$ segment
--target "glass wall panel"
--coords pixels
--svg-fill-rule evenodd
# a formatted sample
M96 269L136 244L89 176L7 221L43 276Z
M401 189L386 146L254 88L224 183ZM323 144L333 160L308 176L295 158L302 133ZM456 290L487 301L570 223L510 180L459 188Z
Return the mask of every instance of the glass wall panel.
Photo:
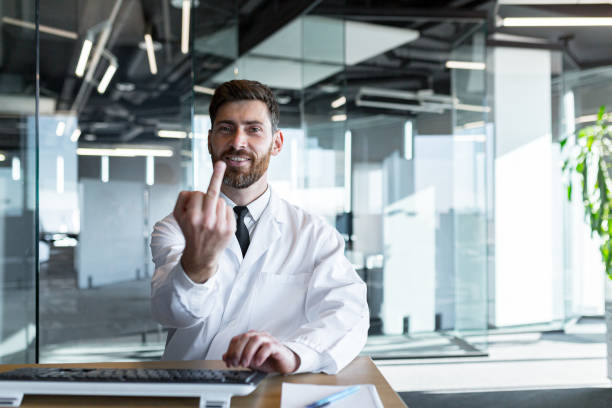
M154 223L170 213L180 188L193 188L192 145L195 135L192 125L192 49L196 46L204 50L212 44L201 41L203 31L211 38L220 28L213 25L215 13L225 16L231 12L203 1L195 2L184 10L181 1L152 2L120 0L106 1L87 0L83 1L45 1L40 4L41 23L53 29L41 35L41 90L53 104L40 118L40 204L41 244L49 248L47 258L41 264L40 286L40 361L121 360L159 358L165 342L164 329L152 320L149 307L150 279L154 271L149 248L149 239ZM205 14L210 24L191 27L190 21L201 20ZM186 10L189 20L182 19Z
M598 239L591 236L590 227L584 216L584 210L580 191L573 191L571 201L567 202L567 195L563 194L564 235L565 305L566 320L582 316L602 315L604 311L604 289L607 280L601 260ZM605 106L608 113L612 106L611 87L612 67L607 67L577 71L569 70L555 82L555 88L560 95L561 103L560 115L556 118L562 133L561 136L571 135L577 130L594 124L601 106ZM577 186L580 178L574 173L572 182ZM570 137L567 148L570 149L575 142L574 138Z
M463 38L458 40L451 54L452 60L469 64L475 69L451 69L451 80L453 96L453 135L450 148L452 152L452 202L454 269L454 312L454 330L459 336L480 335L486 331L488 322L487 283L488 259L488 230L489 210L487 198L487 180L492 169L487 164L493 142L493 134L487 131L488 113L490 109L486 102L485 51L486 27L482 25L476 27ZM478 347L482 350L487 345L481 343Z
M471 345L463 336L473 331L483 335L486 330L487 296L486 267L487 255L484 121L486 112L484 71L469 73L452 69L440 70L440 66L451 60L485 63L484 35L481 24L448 21L430 23L429 29L419 31L420 23L407 21L403 28L379 24L346 22L346 64L347 127L352 136L352 177L353 249L356 258L363 260L363 275L368 285L368 297L371 315L370 339L364 352L379 358L404 358L446 355L482 355L486 344ZM359 56L361 50L369 50L369 54Z
M36 256L38 250L36 208L37 173L35 99L36 75L35 8L35 0L14 0L0 2L0 16L3 22L0 32L0 184L2 200L0 207L0 293L0 363L35 363L37 334L36 327ZM40 113L52 111L55 101L42 93L40 101ZM40 258L43 263L49 254L49 246L40 243Z

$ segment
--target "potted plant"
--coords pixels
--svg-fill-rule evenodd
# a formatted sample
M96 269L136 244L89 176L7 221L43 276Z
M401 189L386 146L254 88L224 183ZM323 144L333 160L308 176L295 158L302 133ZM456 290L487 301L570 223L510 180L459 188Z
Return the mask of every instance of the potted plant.
M608 377L612 380L612 342L610 334L612 333L612 296L610 296L612 285L612 219L610 197L611 199L612 181L611 173L612 165L612 128L608 127L608 121L604 105L598 111L596 124L582 128L575 133L575 142L567 144L570 136L561 141L561 149L568 155L563 165L563 170L567 178L567 196L570 201L575 186L580 189L586 219L590 226L592 236L598 240L601 257L606 273L611 280L607 280L606 308L607 342ZM572 183L572 176L574 172L578 174L578 183Z

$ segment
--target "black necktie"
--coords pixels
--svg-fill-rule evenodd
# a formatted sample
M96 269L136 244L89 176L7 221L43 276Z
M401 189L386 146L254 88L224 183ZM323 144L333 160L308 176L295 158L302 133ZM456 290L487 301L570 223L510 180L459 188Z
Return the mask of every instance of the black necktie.
M245 206L235 206L233 209L237 216L238 216L236 234L243 256L244 257L247 251L250 241L249 233L244 221L245 216L248 212L248 208Z

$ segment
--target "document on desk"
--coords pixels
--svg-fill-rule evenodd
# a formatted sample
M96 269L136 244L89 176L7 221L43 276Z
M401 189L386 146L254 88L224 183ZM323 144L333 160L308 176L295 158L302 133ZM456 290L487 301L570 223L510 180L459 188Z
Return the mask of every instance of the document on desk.
M306 384L282 383L281 408L304 408L306 406L350 387L351 386L334 386ZM370 384L362 384L359 391L339 400L335 401L328 406L331 408L352 408L356 407L365 408L384 408L374 385Z

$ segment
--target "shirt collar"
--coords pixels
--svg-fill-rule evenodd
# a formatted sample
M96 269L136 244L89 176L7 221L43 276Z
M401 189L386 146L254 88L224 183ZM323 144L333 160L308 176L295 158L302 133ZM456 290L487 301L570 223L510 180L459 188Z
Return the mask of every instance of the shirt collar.
M271 191L269 186L267 186L266 191L262 195L252 202L247 205L248 210L251 217L257 222L261 216L268 204L270 199ZM220 192L220 197L224 198L226 201L232 208L237 205L222 192Z

